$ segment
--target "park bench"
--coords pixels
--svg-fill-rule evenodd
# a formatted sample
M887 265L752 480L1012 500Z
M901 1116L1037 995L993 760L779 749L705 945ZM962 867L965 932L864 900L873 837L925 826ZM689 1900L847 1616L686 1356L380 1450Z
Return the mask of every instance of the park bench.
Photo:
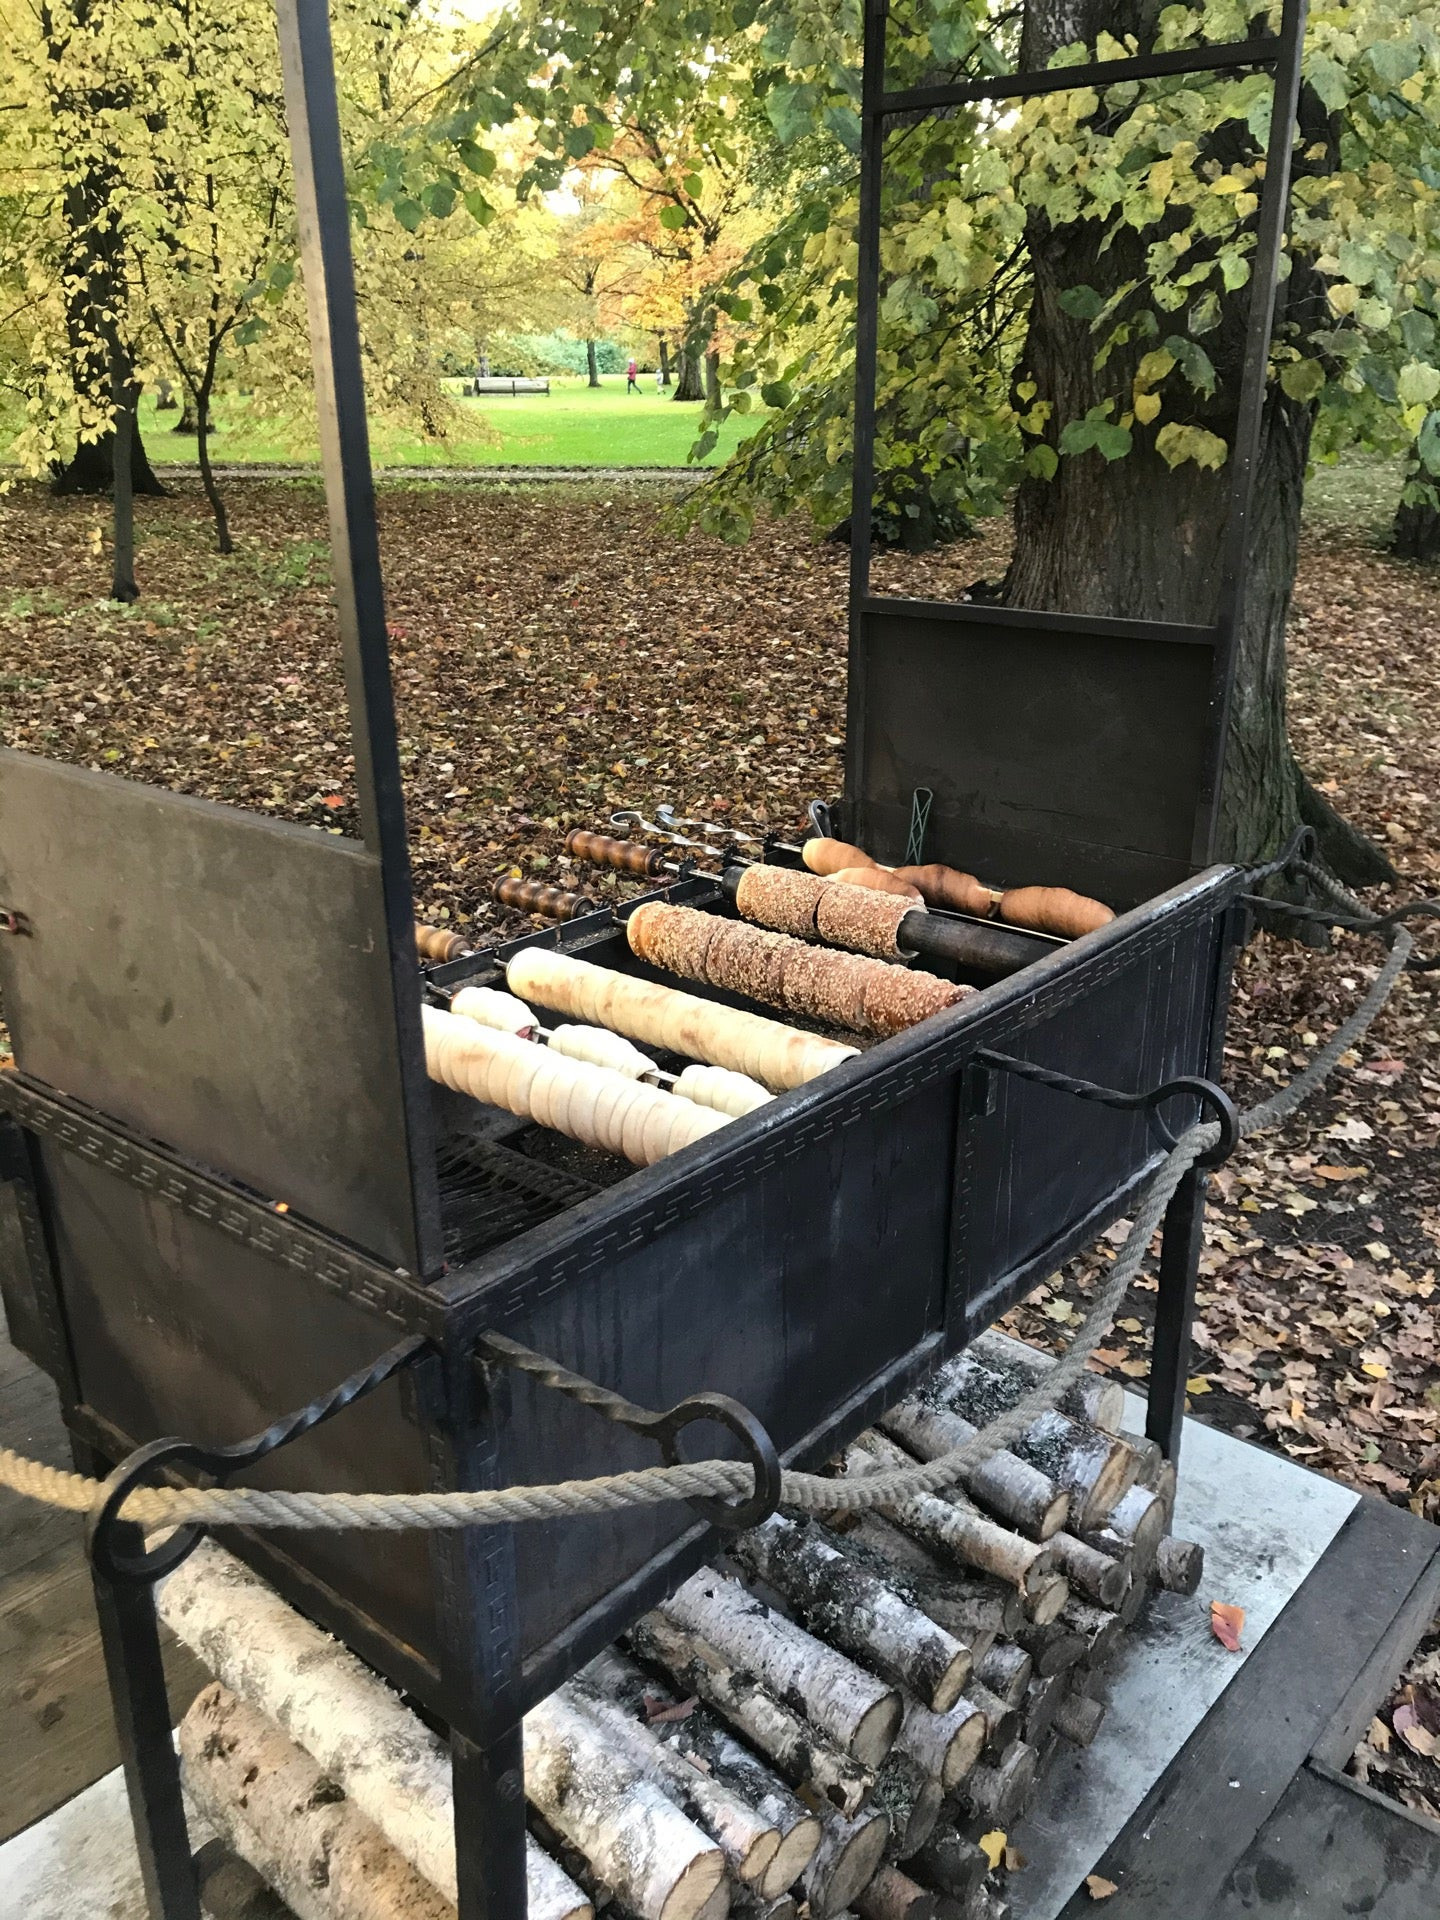
M515 396L525 394L549 394L551 382L546 378L484 376L465 382L463 392L469 397L498 394Z

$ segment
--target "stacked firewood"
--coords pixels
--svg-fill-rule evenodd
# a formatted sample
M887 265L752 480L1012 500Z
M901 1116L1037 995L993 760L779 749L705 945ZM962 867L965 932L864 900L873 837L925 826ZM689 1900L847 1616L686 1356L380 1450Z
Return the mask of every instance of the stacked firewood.
M993 1453L952 1496L916 1496L888 1512L818 1521L775 1515L699 1573L524 1720L525 1784L531 1811L528 1920L573 1920L597 1910L621 1920L837 1920L996 1920L1007 1911L994 1868L997 1839L1023 1812L1058 1741L1089 1745L1103 1720L1106 1672L1156 1585L1192 1594L1200 1578L1200 1551L1169 1536L1175 1476L1151 1443L1119 1432L1124 1398L1116 1385L1088 1374L1008 1450ZM444 1920L456 1897L448 1750L359 1660L303 1620L238 1562L207 1544L164 1584L161 1614L216 1675L181 1727L181 1751L193 1799L304 1920ZM948 1452L1054 1366L1047 1357L992 1331L846 1450L835 1471L849 1479Z

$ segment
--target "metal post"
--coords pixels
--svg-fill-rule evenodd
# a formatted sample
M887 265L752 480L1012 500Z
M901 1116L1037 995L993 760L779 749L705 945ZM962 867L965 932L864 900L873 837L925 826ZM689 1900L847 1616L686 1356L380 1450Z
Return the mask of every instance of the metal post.
M521 1714L518 1603L513 1528L477 1526L431 1533L430 1552L435 1575L437 1656L450 1733L459 1920L514 1920L526 1912L526 1819L520 1727ZM508 1384L501 1373L492 1387L481 1379L467 1340L456 1340L444 1356L420 1363L414 1377L416 1413L426 1429L433 1487L471 1490L505 1483L498 1442Z
M1212 862L1218 825L1235 660L1244 618L1249 524L1269 376L1269 354L1288 210L1308 0L1284 0L1274 79L1266 164L1250 287L1251 295L1235 436L1228 463L1229 509L1222 547L1222 568L1216 618L1217 638L1209 698L1211 717L1197 809L1192 859L1197 868Z
M846 793L853 798L861 792L857 757L863 737L864 676L853 668L861 656L858 627L864 616L863 603L869 591L873 510L876 370L882 210L881 205L886 123L881 111L885 77L888 0L865 0L861 119L862 152L857 242L858 246L856 344L849 587L851 673L848 688Z
M294 170L302 266L307 295L322 463L329 512L334 584L342 642L362 832L365 844L379 859L416 1218L417 1259L421 1273L438 1272L442 1260L429 1094L424 1071L411 878L368 438L346 191L327 0L275 0Z
M1178 1463L1185 1407L1185 1384L1188 1374L1193 1316L1208 1178L1205 1172L1192 1168L1182 1179L1167 1207L1163 1226L1145 1434L1158 1443L1169 1460Z
M187 1829L152 1585L147 1581L117 1580L102 1570L94 1555L91 1539L91 1567L103 1652L150 1920L201 1920L199 1886ZM138 1557L144 1550L143 1530L122 1522L112 1525L110 1538L118 1553Z

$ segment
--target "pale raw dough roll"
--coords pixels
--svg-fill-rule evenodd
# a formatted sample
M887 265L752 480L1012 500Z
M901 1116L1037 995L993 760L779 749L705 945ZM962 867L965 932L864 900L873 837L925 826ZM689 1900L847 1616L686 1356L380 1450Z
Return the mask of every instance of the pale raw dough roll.
M467 1095L644 1166L662 1159L727 1124L730 1117L601 1068L565 1058L506 1033L486 1029L461 1017L425 1006L423 1013L427 1071L432 1079Z
M527 1040L535 1033L538 1023L536 1016L521 1000L506 992L486 987L465 987L456 992L450 1003L450 1010L490 1029L509 1032Z
M744 869L737 886L735 900L737 910L747 921L800 938L814 938L818 903L827 890L827 881L812 874L758 863Z
M552 1052L617 1072L631 1079L653 1081L658 1073L657 1063L622 1036L599 1027L579 1024L558 1027L549 1035L548 1046Z
M787 1011L858 1032L891 1035L960 1001L975 989L948 983L929 973L915 972L871 958L812 946L790 937L658 901L646 903L631 914L625 924L630 945L639 958L663 965L658 954L696 955L694 976L713 986L782 1004ZM706 938L695 924L712 919L719 930Z
M644 1044L743 1073L778 1091L799 1086L856 1054L856 1048L823 1037L802 1033L775 1020L718 1005L674 988L646 981L551 950L531 946L515 955L506 968L511 989L535 1003L625 1034Z
M740 1117L773 1100L774 1095L749 1076L718 1067L706 1065L690 1065L676 1079L674 1090L679 1096L735 1117Z

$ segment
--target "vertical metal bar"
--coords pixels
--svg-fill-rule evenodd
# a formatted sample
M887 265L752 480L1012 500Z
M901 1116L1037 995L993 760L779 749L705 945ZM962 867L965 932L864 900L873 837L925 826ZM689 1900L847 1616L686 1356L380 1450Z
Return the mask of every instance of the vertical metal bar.
M849 660L846 743L846 798L852 810L860 801L865 705L862 624L862 603L869 590L873 512L876 370L881 228L881 200L886 124L880 108L884 93L888 0L865 0L861 117L861 167L858 228L856 343L849 589ZM858 829L852 816L844 829L852 834Z
M1195 1297L1207 1185L1207 1175L1193 1168L1185 1175L1167 1207L1163 1228L1145 1434L1160 1445L1168 1460L1179 1461Z
M1211 863L1218 828L1222 777L1237 651L1244 617L1248 534L1268 382L1268 365L1286 223L1289 209L1292 157L1299 98L1307 0L1284 0L1259 220L1251 281L1251 298L1235 436L1229 459L1229 510L1224 537L1216 622L1218 631L1209 699L1209 724L1191 862L1198 867Z
M153 1592L149 1584L113 1581L91 1565L103 1652L150 1920L201 1920L200 1895L185 1818ZM113 1539L119 1553L142 1554L145 1540L140 1528L118 1523Z
M342 642L362 833L366 845L379 859L416 1219L417 1262L422 1273L438 1271L442 1259L429 1096L423 1064L419 987L413 943L413 899L369 448L349 223L327 0L275 0L295 178L301 257L308 305L321 454L329 514L334 584Z
M476 1527L434 1532L429 1538L436 1593L437 1658L446 1713L450 1723L458 1903L457 1920L513 1920L526 1912L525 1805L520 1740L520 1646L514 1528ZM500 1437L509 1385L502 1375L492 1386L481 1379L467 1343L455 1341L446 1353L413 1369L417 1412L426 1430L432 1486L470 1490L503 1484Z

